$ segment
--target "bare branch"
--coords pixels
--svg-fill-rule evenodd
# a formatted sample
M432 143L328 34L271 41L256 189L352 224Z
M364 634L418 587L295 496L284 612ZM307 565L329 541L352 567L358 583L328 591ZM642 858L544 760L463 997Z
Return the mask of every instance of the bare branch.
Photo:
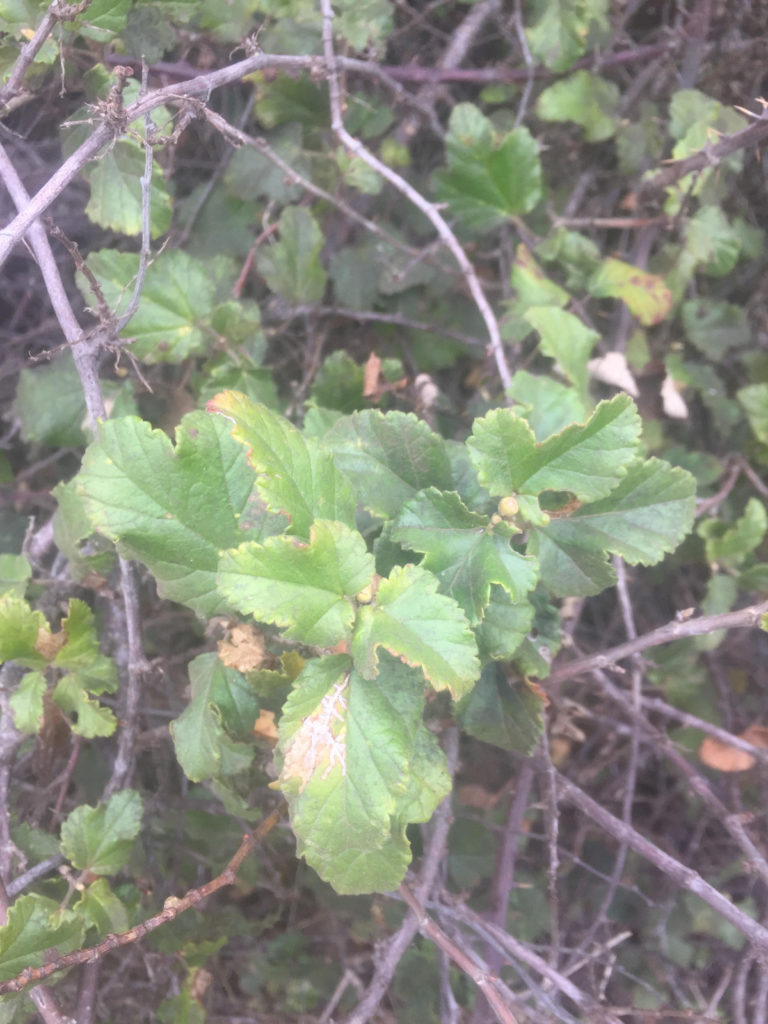
M642 182L638 190L642 196L665 189L690 173L717 166L723 159L740 150L759 147L768 135L768 107L758 119L732 135L722 137L719 141L681 160L671 161L664 168Z
M151 260L151 189L153 166L153 145L155 132L150 113L144 115L144 140L145 158L144 173L140 179L142 214L142 223L141 246L139 254L139 264L132 294L125 311L117 320L116 333L121 333L138 310L147 270ZM142 81L141 94L143 98L147 93L148 73L146 63L142 69Z
M741 910L706 881L695 871L669 855L630 826L608 812L582 790L563 776L558 774L558 786L561 798L569 801L616 840L625 843L633 850L660 870L679 886L694 894L729 922L755 945L765 963L768 963L768 929Z
M53 0L31 39L22 46L20 54L8 79L0 91L0 107L5 106L19 91L23 78L50 34L57 21L71 20L90 6L91 0L83 0L76 4L66 4L60 0Z
M487 965L478 963L479 958L466 952L445 933L428 915L406 884L401 884L399 892L416 917L419 931L426 937L432 940L478 987L499 1021L503 1024L517 1024L517 1019L513 1014L508 1003L516 1001L499 978L488 972Z
M722 629L759 627L761 616L768 614L768 600L741 610L679 621L675 620L651 632L604 651L577 659L554 669L547 679L547 684L555 684L591 671L596 668L607 669L615 667L618 662L638 652L684 638L703 635Z
M435 204L429 202L401 176L372 154L362 143L347 132L343 124L341 95L338 74L336 69L332 27L333 13L330 0L320 0L323 14L323 44L327 64L332 128L342 144L388 181L429 219L442 241L453 255L463 275L471 295L484 321L489 334L490 346L505 391L511 384L511 374L507 364L497 320L484 293L474 269L458 240Z
M271 812L252 833L245 835L240 846L223 871L214 879L196 889L189 890L183 897L168 897L161 912L122 933L109 935L98 945L58 957L40 967L26 968L15 977L0 983L0 994L22 991L30 985L39 983L59 971L80 964L92 963L113 950L138 941L143 937L197 904L224 887L234 884L240 867L245 859L261 842L282 817L283 811L283 807Z

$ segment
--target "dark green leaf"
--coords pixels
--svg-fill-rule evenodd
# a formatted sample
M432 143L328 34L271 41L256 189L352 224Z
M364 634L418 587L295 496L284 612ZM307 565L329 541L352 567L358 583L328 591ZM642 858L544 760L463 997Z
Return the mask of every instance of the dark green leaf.
M424 487L451 488L451 476L445 442L424 423L412 415L396 412L385 414L371 409L340 419L323 439L334 452L336 464L352 482L360 502L377 516L388 517L395 515L405 503Z

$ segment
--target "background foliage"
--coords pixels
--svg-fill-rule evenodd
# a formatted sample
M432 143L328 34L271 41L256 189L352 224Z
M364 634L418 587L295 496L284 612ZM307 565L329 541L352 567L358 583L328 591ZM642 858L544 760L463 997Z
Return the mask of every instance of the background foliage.
M325 1021L764 1021L768 1015L764 782L768 563L768 355L764 286L764 25L753 4L610 4L606 0L336 1L294 0L92 0L72 5L0 0L3 351L4 429L0 466L0 1020Z

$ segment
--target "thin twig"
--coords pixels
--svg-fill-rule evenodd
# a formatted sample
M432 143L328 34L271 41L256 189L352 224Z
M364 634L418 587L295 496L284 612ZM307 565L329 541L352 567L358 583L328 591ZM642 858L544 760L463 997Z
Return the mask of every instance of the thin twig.
M57 853L32 866L9 882L6 888L9 897L16 897L31 883L55 870L64 862L63 854Z
M646 739L670 761L683 776L690 787L709 809L714 819L724 827L743 852L747 867L764 880L768 885L768 862L749 836L740 815L732 813L714 793L704 777L691 765L666 734L654 728L623 692L612 684L601 670L594 670L593 675L603 692L620 705L636 727L642 730Z
M517 1020L508 1004L514 999L499 978L489 972L486 964L480 965L475 954L469 954L450 938L429 916L406 884L402 884L399 890L400 894L416 917L418 928L422 935L432 940L478 987L501 1024L517 1024Z
M669 161L666 167L655 174L644 179L637 189L642 197L669 187L688 174L716 166L727 157L743 149L755 148L761 145L768 135L768 107L756 120L737 132L723 137L717 142L702 149L681 160Z
M524 27L521 0L515 0L514 7L513 24L524 60L526 72L526 77L515 120L516 128L522 124L526 115L534 83L536 71L535 63L529 47Z
M688 637L703 635L722 629L759 627L761 616L768 614L768 600L740 610L680 621L675 620L651 632L604 651L580 658L555 668L548 677L547 683L553 685L591 671L596 668L607 669L614 668L618 662L641 651Z
M348 133L343 125L341 91L335 63L332 22L334 14L329 0L320 0L323 17L323 44L328 70L328 79L332 129L342 144L388 181L429 219L443 242L452 254L462 273L474 301L485 323L489 336L491 349L503 387L506 391L511 384L511 374L507 364L497 320L484 293L474 269L461 245L435 204L429 202L401 176L376 157L357 139Z
M283 815L283 807L271 812L252 833L245 835L237 851L225 868L216 878L198 888L189 890L183 897L168 897L161 912L122 933L109 935L101 942L95 946L58 957L39 967L27 967L15 977L0 983L0 994L22 991L30 985L39 983L57 972L79 964L89 963L101 958L111 951L136 942L165 923L175 919L182 913L201 902L217 891L234 883L243 861L263 840Z
M296 56L277 54L255 53L228 67L200 74L188 81L180 82L155 90L145 97L141 97L124 109L122 121L128 125L158 107L171 102L194 97L208 97L213 90L240 80L248 74L269 68L288 72L308 71L312 74L322 74L326 69L326 61L315 56ZM121 134L121 130L113 123L103 121L94 128L91 135L71 154L38 192L0 233L0 267L4 264L11 251L27 232L31 224L40 217L84 167ZM348 67L383 81L407 97L407 93L389 79L385 70L378 65L350 58L334 58L333 67Z
M625 841L628 846L666 875L680 887L694 894L731 924L754 944L764 961L768 964L768 929L740 909L707 882L695 871L669 855L634 829L606 810L571 781L558 774L558 784L561 798L569 801L606 832L620 842Z
M288 310L288 317L298 317L310 312L326 316L337 316L365 322L381 323L404 327L414 330L437 334L473 347L486 344L480 339L433 323L415 320L398 313L387 313L375 311L364 311L333 306L306 306L302 305Z
M125 310L117 320L115 327L116 334L122 332L138 310L147 270L151 260L151 190L153 167L153 145L155 129L148 111L144 117L144 140L145 157L144 172L140 179L142 219L141 244L139 255L139 263L132 293ZM147 95L148 73L146 63L144 63L142 69L141 97Z
M60 0L53 0L31 39L21 47L19 56L6 82L0 90L0 108L16 96L26 73L50 34L55 24L61 20L71 20L90 6L91 0L83 0L75 4L67 4Z
M639 656L634 655L630 672L631 686L630 701L633 712L629 759L624 781L624 791L622 803L622 820L631 827L639 759L642 680L642 669ZM622 841L619 846L607 888L599 908L582 941L583 948L589 948L598 930L607 917L624 873L628 850L627 841ZM613 563L617 578L617 594L627 636L630 641L637 638L636 625L626 575L624 560L615 555ZM571 958L569 966L575 961Z
M283 171L289 184L299 186L307 192L339 209L347 218L359 224L371 233L381 238L388 244L407 253L416 258L423 258L422 251L406 244L357 211L343 200L318 186L302 175L276 152L263 137L252 136L232 125L219 114L204 107L200 107L200 114L215 130L235 145L245 145L261 153L271 162Z
M435 909L440 916L445 915L466 924L486 941L492 940L517 959L538 973L564 995L575 1003L582 1011L590 1014L594 1020L599 1019L600 1011L594 1000L583 992L562 973L500 926L486 920L462 903L450 903L442 901L427 904L430 909Z

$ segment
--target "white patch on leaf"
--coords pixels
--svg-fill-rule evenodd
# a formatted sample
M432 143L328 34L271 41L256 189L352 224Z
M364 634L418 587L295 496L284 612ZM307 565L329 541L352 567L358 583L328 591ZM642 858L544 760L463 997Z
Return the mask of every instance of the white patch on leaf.
M346 745L349 673L344 679L335 684L322 699L315 710L303 722L286 747L280 779L282 785L295 778L300 780L299 793L303 791L322 768L320 780L324 781L335 767L340 767L342 776L346 776Z

